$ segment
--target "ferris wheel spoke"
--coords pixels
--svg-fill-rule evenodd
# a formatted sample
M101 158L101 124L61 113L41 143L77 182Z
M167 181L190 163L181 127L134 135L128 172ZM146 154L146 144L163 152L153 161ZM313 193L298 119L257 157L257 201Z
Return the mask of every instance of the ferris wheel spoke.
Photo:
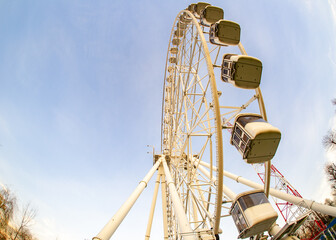
M193 67L200 64L203 60L204 62L206 58L206 56L204 53L204 57L200 58L192 67ZM214 52L217 48L213 48L213 49L210 50L212 51L209 51L210 54ZM203 48L204 47L200 46L200 53L203 53Z
M188 115L188 111L187 100L185 96L183 96L184 113L185 121L186 131L189 131L190 129Z
M232 111L231 111L223 113L221 113L221 117L223 117L227 115L233 114L234 116L232 117L234 117L241 111L240 108ZM232 119L231 117L230 119Z
M186 82L186 87L188 83L190 78L190 73L191 69L194 69L195 65L192 66L192 65L194 58L195 54L197 56L197 54L199 59L201 53L197 51L196 54L195 52L197 45L197 38L195 38L195 42L192 49L191 57L190 57L188 62L189 64L188 72ZM196 70L196 75L198 72L198 65L196 62L197 67Z
M212 126L204 129L202 129L195 131L191 134L190 135L196 136L209 136L213 135L216 128L214 127L216 126ZM201 134L201 133L205 133L202 135Z
M206 129L205 123L209 122L209 116L208 114L211 108L204 103L206 102L201 102L204 99L200 98L193 104L191 102L189 98L188 101L191 107L192 111L196 116L192 119L190 120L191 124L192 127L189 130L188 134L191 134L196 128L197 127L204 129ZM196 105L200 102L199 107L198 105L198 109L199 110L195 109L195 105ZM203 113L200 117L200 114L202 110ZM192 123L193 122L195 123Z
M253 102L257 99L257 96L255 95L244 104L239 107L227 106L221 106L221 109L235 109L235 110L227 112L221 113L221 116L222 118L227 115L231 115L231 116L225 119L223 123L224 126L227 126L228 123L240 113L245 109Z
M222 46L216 46L215 48L219 49L217 51L217 52L216 56L213 62L213 65L217 65L217 61L220 53L221 47Z
M199 198L190 187L190 191L193 197L193 201L194 201L198 209L198 212L201 216L204 224L206 224L206 220L209 219L211 221L212 216L211 215L204 207L202 203L202 199L199 199Z
M208 80L205 88L203 87L202 82L202 81L206 79L206 77L209 77L209 74L207 74L201 78L196 74L195 75L195 79L198 79L194 81L193 80L193 85L192 85L187 88L187 92L188 91L192 88L196 89L197 87L197 85L200 89L198 93L198 94L203 96L203 97L205 96L208 89L209 83L210 81Z
M195 105L200 101L203 99L200 99L193 104L188 97L187 99L190 105L189 106L191 107L192 111L196 116L192 119L190 121L192 125L188 132L189 134L197 127L201 127L199 125L210 109L209 107L207 110L206 109L201 117L199 114L201 109L198 110L198 112L195 108ZM203 122L202 124L205 129L206 127ZM197 119L198 121L197 123L196 121ZM191 122L193 122L194 120L194 123ZM202 107L201 105L200 107Z
M188 187L193 197L193 200L197 205L199 209L199 213L202 214L204 213L206 215L208 219L211 219L211 215L210 213L206 208L206 207L208 203L204 198L204 190L200 187L205 185L201 185L197 184L199 185L188 185ZM195 193L195 190L198 191L198 194ZM205 219L207 218L203 217L205 221Z
M199 159L203 159L204 151L205 153L206 148L210 142L210 137L208 136L206 137L207 139L205 143L198 154L199 158ZM196 168L197 170L197 167Z
M241 111L245 109L253 102L257 99L258 99L258 96L257 95L253 95L248 101L240 106L220 106L221 109L236 109Z
M182 150L182 153L186 147L187 147L191 137L193 137L191 136L197 137L195 136L200 137L206 138L204 146L202 143L202 147L200 149L199 155L205 150L204 148L206 147L208 142L208 138L210 135L211 134L201 135L199 133L199 136L196 135L198 134L193 133L195 134L189 134L191 135L187 134L186 137L186 139L184 139Z
M200 78L197 82L202 90L203 90L203 93L206 93L208 91L210 84L209 74L207 74L202 78ZM206 83L205 88L204 88L202 84L203 78L204 80L207 76L208 78L208 79Z
M201 113L202 108L205 108L206 115L207 114L210 108L207 104L207 102L205 98L203 97L206 95L206 91L204 91L208 89L204 89L200 81L197 81L195 84L195 90L196 88L196 84L198 84L200 86L201 90L197 95L195 93L194 96L198 96L198 100L196 102L195 98L197 97L194 97L194 104L192 104L190 99L189 99L195 113L198 115L199 119L203 119L204 115L201 117L199 117L200 111ZM195 109L195 107L198 103L198 110ZM208 83L207 86L208 88ZM195 120L196 122L196 119Z

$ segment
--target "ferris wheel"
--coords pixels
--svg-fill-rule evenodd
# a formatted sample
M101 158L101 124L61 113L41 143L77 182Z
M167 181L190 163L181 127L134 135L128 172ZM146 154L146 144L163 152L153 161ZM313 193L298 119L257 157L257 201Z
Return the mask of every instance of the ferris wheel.
M232 218L237 228L238 238L265 239L298 239L289 235L294 226L281 228L276 224L278 215L269 202L267 197L270 195L307 208L330 215L336 216L335 208L293 196L270 188L271 168L271 160L275 154L281 137L280 130L268 123L260 85L262 70L262 64L260 60L247 54L240 40L240 25L225 19L223 9L201 2L196 4L192 4L186 9L179 12L172 27L167 54L163 90L161 132L161 154L153 154L153 166L126 202L93 240L109 240L157 170L157 177L145 239L150 239L151 227L160 184L161 186L164 239L207 240L217 240L225 230L221 224L222 219L228 217ZM225 170L232 160L225 157L225 145L239 153L241 164L264 164L264 185L258 184ZM252 188L252 190L238 194L222 183L225 176ZM305 218L297 220L295 225L299 225ZM229 141L224 141L224 133Z

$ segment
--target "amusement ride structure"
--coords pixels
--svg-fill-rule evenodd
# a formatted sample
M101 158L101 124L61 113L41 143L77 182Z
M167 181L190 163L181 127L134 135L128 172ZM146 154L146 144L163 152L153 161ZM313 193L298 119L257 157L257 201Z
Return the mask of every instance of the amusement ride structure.
M179 12L174 22L170 37L167 55L163 91L161 131L161 154L153 154L153 166L128 199L93 240L106 240L110 239L148 183L152 176L157 172L154 194L149 216L145 239L149 239L158 192L161 184L163 227L163 239L206 240L225 239L225 226L221 226L221 219L231 217L237 228L237 238L264 239L299 239L292 234L312 213L316 212L336 217L336 208L304 199L272 164L271 160L275 155L281 136L280 130L268 123L260 85L262 70L262 61L247 54L240 40L240 25L225 19L223 9L201 2L196 4L192 4L186 9ZM232 160L222 156L227 147L237 152L241 163L255 166L263 184L257 183L232 173L226 170ZM236 194L224 182L224 177L250 187L251 190ZM278 215L268 200L269 195L275 198L275 204L287 223L281 228L276 222ZM225 84L225 92L218 91L217 84ZM227 53L227 49L235 49L241 53Z

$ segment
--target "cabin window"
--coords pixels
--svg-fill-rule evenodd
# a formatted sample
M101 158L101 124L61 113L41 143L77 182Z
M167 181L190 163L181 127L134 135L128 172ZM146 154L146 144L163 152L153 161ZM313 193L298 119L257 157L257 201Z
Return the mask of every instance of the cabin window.
M234 129L233 138L232 142L237 148L239 150L243 153L244 153L247 145L248 145L250 137L249 139L249 137L241 128L239 125L235 125L237 126Z
M265 203L268 203L268 200L263 192L256 192L258 193L254 193L243 196L238 200L240 204L243 211L244 211L248 208Z
M243 140L246 144L248 140L249 139L247 135L245 133L243 136Z
M259 116L242 116L244 117L239 117L237 120L237 122L241 124L244 128L246 124L252 122L264 122L266 121Z
M239 137L235 134L233 137L233 140L235 141L233 141L236 146L239 147L239 143L240 141Z
M232 216L235 224L239 232L241 232L247 228L247 224L243 215L240 209L238 204L236 203L232 211Z
M240 148L243 153L245 150L246 144L242 142Z
M242 130L240 128L236 127L235 132L238 136L241 136L242 134Z
M233 64L234 66L233 62L229 61L225 61L224 59L223 63L223 67L230 68L232 68ZM229 55L230 58L232 55ZM226 55L225 57L227 57Z
M230 70L228 69L223 69L223 74L228 75L230 74Z

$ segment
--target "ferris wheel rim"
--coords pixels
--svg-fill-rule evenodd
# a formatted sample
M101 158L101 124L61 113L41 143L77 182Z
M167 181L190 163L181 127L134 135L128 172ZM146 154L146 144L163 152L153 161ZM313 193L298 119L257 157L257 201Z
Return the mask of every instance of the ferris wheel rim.
M183 10L178 13L176 17L171 31L166 60L164 79L163 90L162 106L161 127L161 151L163 151L163 121L165 115L164 111L165 101L165 89L166 85L167 71L169 52L174 34L174 29L179 16L184 13L188 15L192 20L194 26L196 27L198 35L200 36L201 45L204 52L205 60L207 66L207 70L209 74L211 94L213 107L213 110L215 114L215 125L216 144L215 142L216 150L216 168L218 169L216 172L216 196L214 218L214 223L213 230L214 234L218 234L219 228L220 223L223 193L223 152L222 129L222 125L221 121L218 94L215 76L211 58L209 52L208 46L206 41L202 30L198 21L195 17L189 10Z

